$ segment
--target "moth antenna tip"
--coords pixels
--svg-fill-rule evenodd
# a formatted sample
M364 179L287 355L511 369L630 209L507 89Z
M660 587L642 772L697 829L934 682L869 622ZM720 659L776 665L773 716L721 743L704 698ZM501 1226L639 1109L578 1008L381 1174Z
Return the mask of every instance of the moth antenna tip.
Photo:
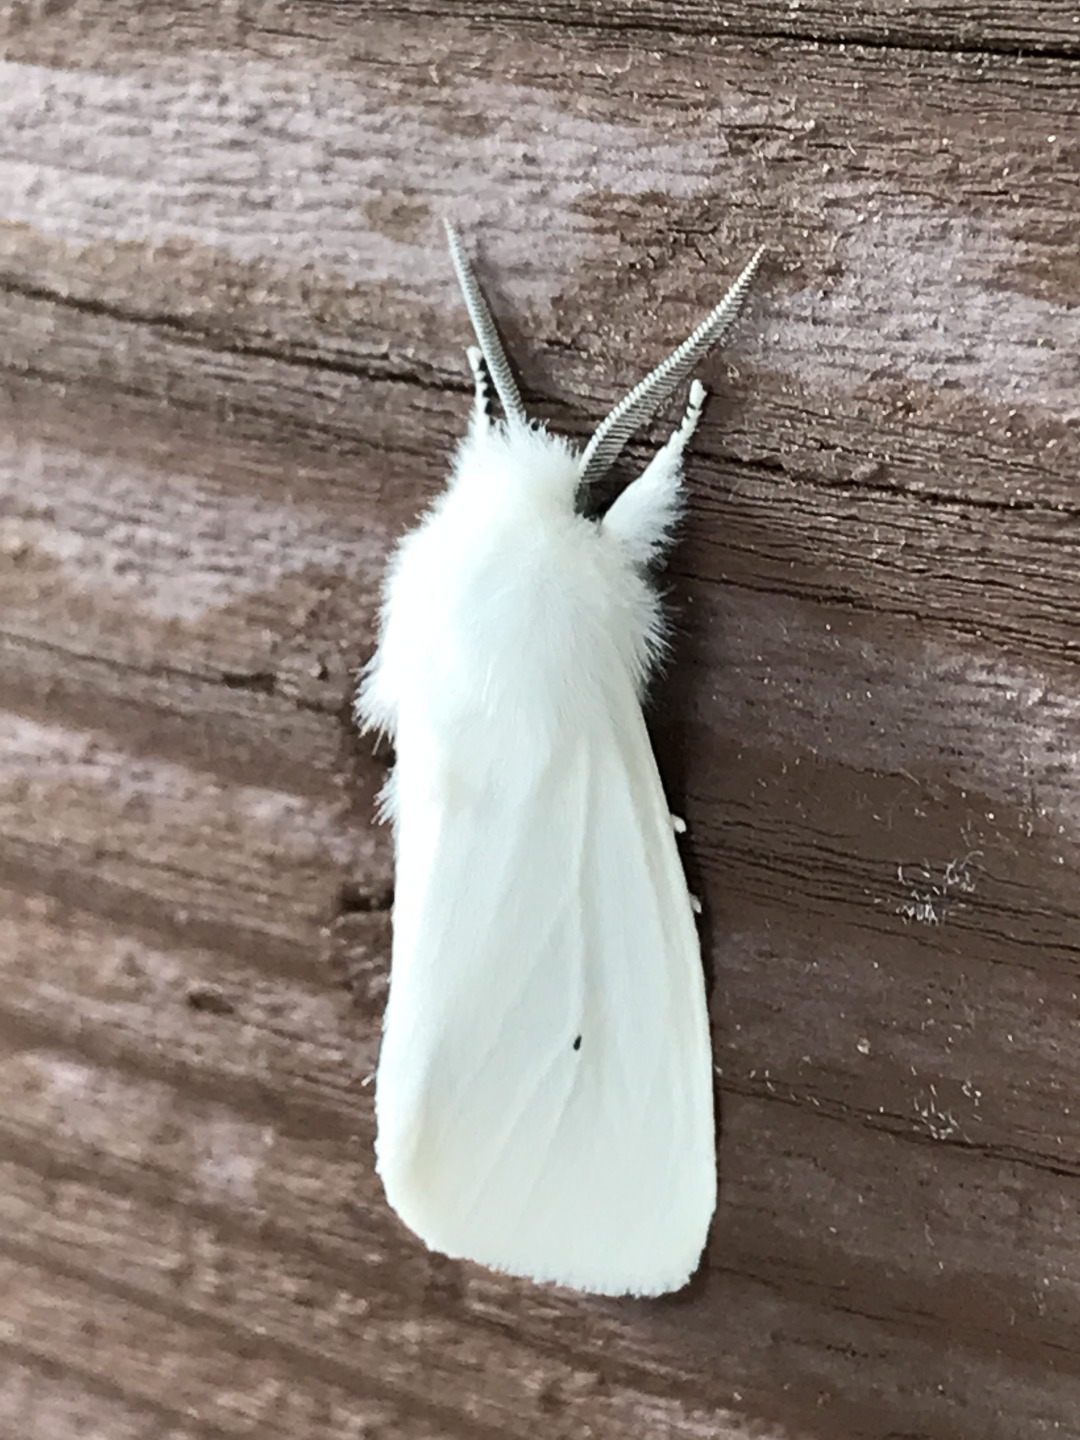
M740 279L744 279L747 284L755 277L767 249L766 245L760 245L756 250L744 268Z

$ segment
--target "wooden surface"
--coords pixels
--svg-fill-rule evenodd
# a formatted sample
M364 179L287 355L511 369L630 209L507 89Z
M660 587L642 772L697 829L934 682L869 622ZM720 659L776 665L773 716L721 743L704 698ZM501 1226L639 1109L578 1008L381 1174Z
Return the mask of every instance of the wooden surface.
M671 1437L675 1440L1029 1440L1080 1435L1080 268L1080 13L1074 3L672 4L247 3L23 0L0 7L0 1429L3 1440L388 1440ZM736 345L704 368L713 393L689 463L690 516L670 570L678 645L651 717L703 917L719 1078L721 1202L704 1268L686 1292L661 1302L606 1302L516 1282L428 1254L388 1213L372 1170L372 1074L386 989L391 859L372 807L388 758L354 736L347 712L389 545L439 486L468 410L467 323L440 235L445 212L468 234L535 410L576 436L701 316L758 241L771 255Z

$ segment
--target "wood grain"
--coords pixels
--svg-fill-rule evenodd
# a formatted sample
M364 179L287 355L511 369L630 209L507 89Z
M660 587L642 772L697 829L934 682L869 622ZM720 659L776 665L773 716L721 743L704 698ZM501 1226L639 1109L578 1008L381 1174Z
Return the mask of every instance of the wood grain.
M240 3L49 2L0 6L0 1434L5 1440L575 1436L740 1440L1032 1440L1080 1434L1080 899L1080 499L1078 18L1073 4L661 5ZM770 259L736 342L703 368L713 394L689 464L689 517L669 574L677 644L650 718L703 913L720 1101L720 1207L703 1270L681 1296L617 1303L529 1286L427 1253L388 1213L372 1168L372 1076L386 987L392 858L373 806L390 757L354 735L348 715L390 545L439 487L468 408L467 324L439 232L448 212L468 236L535 412L577 437L696 321L759 241Z

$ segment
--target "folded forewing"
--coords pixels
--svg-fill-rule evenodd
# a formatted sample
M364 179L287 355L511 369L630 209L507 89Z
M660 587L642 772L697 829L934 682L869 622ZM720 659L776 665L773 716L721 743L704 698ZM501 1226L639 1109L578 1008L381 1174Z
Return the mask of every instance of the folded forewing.
M430 1247L515 1273L604 1293L659 1293L680 1286L696 1268L716 1199L711 1050L696 927L667 807L643 720L635 704L611 728L573 736L526 772L505 755L485 757L486 782L476 785L430 743L429 763L405 766L416 782L400 795L393 973L378 1075L378 1165L391 1205Z

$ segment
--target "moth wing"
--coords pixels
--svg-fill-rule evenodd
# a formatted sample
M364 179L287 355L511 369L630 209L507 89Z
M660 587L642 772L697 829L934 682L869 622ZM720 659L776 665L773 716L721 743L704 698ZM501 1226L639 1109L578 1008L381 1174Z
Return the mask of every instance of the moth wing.
M667 805L640 710L634 701L611 727L568 740L524 777L488 754L484 773L499 779L480 788L428 743L426 767L412 755L410 789L400 795L393 971L377 1078L378 1166L391 1206L430 1248L508 1272L606 1294L658 1294L680 1287L696 1269L705 1241L716 1195L711 1047L698 937Z

